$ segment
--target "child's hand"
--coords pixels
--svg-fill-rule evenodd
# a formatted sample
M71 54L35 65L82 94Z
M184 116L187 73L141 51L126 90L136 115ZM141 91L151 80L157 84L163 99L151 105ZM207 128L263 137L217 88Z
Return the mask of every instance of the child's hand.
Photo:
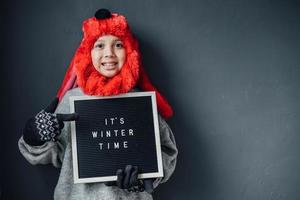
M149 193L150 195L152 193L154 189L153 188L153 183L155 179L143 179L143 183L145 191Z
M130 192L142 192L145 190L147 191L145 192L152 193L153 191L153 179L144 179L139 180L138 177L138 168L137 166L127 165L125 168L125 170L119 169L118 169L116 173L117 177L117 181L115 182L109 182L105 183L105 185L110 186L116 186L122 189L125 189L129 191Z
M67 114L54 114L55 109L56 110L58 103L58 98L55 98L46 109L42 110L33 117L32 117L26 122L25 127L23 131L23 138L25 142L31 145L41 145L48 141L56 141L57 136L59 136L61 132L61 130L64 126L64 121L69 121L78 120L79 116L77 113Z

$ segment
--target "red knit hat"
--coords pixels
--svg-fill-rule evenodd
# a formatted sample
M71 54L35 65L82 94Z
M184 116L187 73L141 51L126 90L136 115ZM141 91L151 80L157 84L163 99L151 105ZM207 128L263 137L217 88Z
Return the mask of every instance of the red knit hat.
M165 118L170 118L173 114L173 110L166 100L151 83L144 69L141 64L140 52L138 46L138 42L131 32L130 28L124 16L115 13L111 14L107 9L100 9L95 14L95 16L88 19L83 22L83 38L70 64L65 76L62 84L57 94L60 101L66 92L71 89L79 86L85 94L99 96L106 96L115 95L128 92L137 86L144 91L155 91L159 113ZM119 73L111 78L103 77L93 66L91 56L91 50L96 40L102 35L113 35L121 39L126 51L126 60Z

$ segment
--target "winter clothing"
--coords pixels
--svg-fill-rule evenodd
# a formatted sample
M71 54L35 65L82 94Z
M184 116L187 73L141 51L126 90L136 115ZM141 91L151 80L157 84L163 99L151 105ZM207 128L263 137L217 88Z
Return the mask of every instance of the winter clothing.
M119 187L113 186L108 186L103 183L93 183L73 184L73 177L70 123L66 122L63 128L62 124L64 114L69 117L71 114L71 120L77 119L75 115L70 113L69 97L90 95L95 96L104 96L117 95L122 93L133 92L135 87L139 87L142 91L155 91L157 100L157 104L159 113L159 125L164 177L154 179L142 180L144 189L151 192L159 184L167 181L175 169L177 156L177 150L173 134L167 123L162 117L167 118L171 117L173 112L171 107L166 100L151 83L142 65L137 41L131 32L126 20L124 16L115 13L111 13L105 9L101 9L96 12L95 17L87 19L83 23L83 38L71 62L57 95L60 102L54 114L51 110L43 110L34 117L27 121L23 134L18 143L20 151L27 160L32 164L46 164L51 163L56 167L61 167L58 183L55 189L54 196L54 200L112 200L116 199L129 200L152 200L152 195L146 192L129 192L128 190L133 191L140 190L139 186L136 182L137 169L131 166L117 172L118 180L114 183ZM112 77L106 77L97 71L93 65L91 51L98 38L105 35L112 35L121 40L126 52L126 59L120 70ZM132 188L132 186L137 186L137 188Z
M117 181L112 181L104 183L107 186L117 186L122 189L126 189L130 192L143 192L145 189L148 193L152 193L153 189L153 180L151 179L145 179L139 180L138 177L138 168L137 166L127 165L124 170L122 169L118 169L116 173L117 177ZM150 187L151 188L147 187L147 183L150 182Z
M24 157L32 164L46 164L51 163L56 167L61 167L61 170L57 186L56 186L54 194L54 200L112 200L116 199L131 200L152 200L152 195L146 192L142 192L132 193L114 186L107 186L103 183L73 184L73 178L72 159L70 131L70 123L66 122L65 125L57 139L57 142L49 141L40 146L32 146L26 143L22 136L19 141L19 148ZM177 151L175 140L172 132L165 120L159 116L159 125L162 154L163 167L164 171L164 177L158 178L153 183L154 189L160 183L166 182L170 177L174 170L176 165ZM64 96L54 113L70 113L69 96L85 96L81 88L76 88L68 91Z
M25 125L25 127L23 130L23 138L26 142L28 144L35 146L41 145L48 141L57 141L57 137L59 136L64 125L63 121L68 121L77 120L79 116L76 113L72 114L54 114L54 110L55 111L58 104L58 98L55 98L45 110L42 110L33 117L28 120Z
M96 12L95 16L88 19L83 22L82 31L83 29L83 38L73 58L62 83L61 87L58 92L57 96L61 99L68 90L79 86L82 88L85 94L100 96L104 96L115 95L128 92L137 86L144 91L155 91L156 94L158 110L164 118L170 118L173 114L173 110L167 101L151 83L141 63L141 57L136 38L133 35L127 22L125 17L119 14L111 13L105 9L101 9ZM123 43L126 50L126 61L122 67L120 73L111 78L103 77L93 66L91 56L91 51L96 40L102 35L112 35L120 38Z

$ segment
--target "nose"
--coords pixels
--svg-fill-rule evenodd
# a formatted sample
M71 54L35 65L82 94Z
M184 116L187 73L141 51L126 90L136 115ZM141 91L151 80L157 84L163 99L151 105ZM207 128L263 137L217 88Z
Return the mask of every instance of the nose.
M104 57L114 57L115 56L113 48L110 46L106 46L104 49Z

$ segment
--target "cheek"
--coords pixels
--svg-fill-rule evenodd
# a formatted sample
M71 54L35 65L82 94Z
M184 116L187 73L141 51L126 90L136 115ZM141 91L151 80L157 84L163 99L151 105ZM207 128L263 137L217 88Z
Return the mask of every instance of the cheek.
M123 63L123 65L126 59L126 54L125 50L120 52L119 53L118 58L119 56L119 61Z
M92 50L91 55L92 62L94 66L98 66L100 62L100 58L101 56L99 52L93 51Z

